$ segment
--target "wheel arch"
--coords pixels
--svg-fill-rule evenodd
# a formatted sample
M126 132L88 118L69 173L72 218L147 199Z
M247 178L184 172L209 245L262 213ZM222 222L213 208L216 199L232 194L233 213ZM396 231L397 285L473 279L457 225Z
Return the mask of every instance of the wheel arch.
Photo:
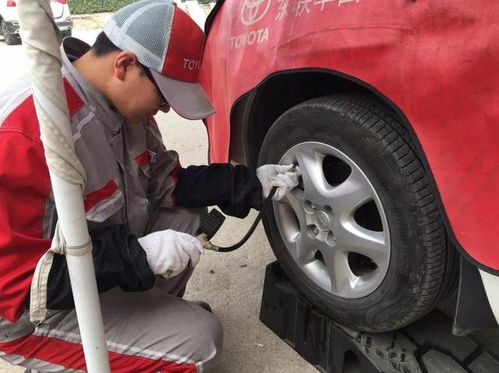
M267 77L257 86L237 99L231 110L231 135L230 158L236 162L252 164L256 162L263 139L273 123L279 116L292 107L307 100L328 95L339 94L360 94L367 97L389 109L403 125L405 130L410 134L411 144L417 145L415 150L420 158L424 158L424 154L411 125L401 110L388 98L367 83L345 74L336 71L324 69L299 69L276 72ZM242 149L238 144L244 144Z
M441 212L446 230L453 246L474 265L490 273L498 275L499 271L495 271L479 263L469 256L457 240L451 226L431 169L413 128L406 116L394 102L370 85L354 77L335 71L323 69L299 69L282 71L269 75L250 91L238 98L232 108L230 119L231 125L230 150L230 159L238 163L251 164L256 164L260 147L266 134L276 119L286 111L292 107L307 100L327 95L340 94L361 94L382 105L389 110L402 125L401 130L406 132L405 137L410 143L414 151L422 163L430 179L431 186L438 199L437 203Z

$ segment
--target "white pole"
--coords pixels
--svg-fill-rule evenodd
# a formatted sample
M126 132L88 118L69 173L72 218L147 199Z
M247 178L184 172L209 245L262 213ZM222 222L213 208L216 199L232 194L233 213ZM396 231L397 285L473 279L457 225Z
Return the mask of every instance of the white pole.
M23 44L28 57L28 67L33 87L33 95L42 138L44 145L60 227L68 247L84 246L90 242L84 209L81 184L77 182L70 182L60 177L68 167L79 163L75 154L66 99L62 81L61 68L61 59L57 32L50 6L50 0L21 0L18 4L18 8ZM110 372L100 307L91 252L89 249L85 254L76 256L69 251L66 257L87 369L91 373L105 373ZM70 153L69 160L58 158L59 147Z
M103 328L102 315L97 290L94 267L90 250L88 253L82 256L78 256L67 254L66 257L74 300L87 368L89 373L103 373L110 372ZM50 176L61 230L69 246L80 246L90 241L86 223L81 190L78 185L71 184L51 173Z

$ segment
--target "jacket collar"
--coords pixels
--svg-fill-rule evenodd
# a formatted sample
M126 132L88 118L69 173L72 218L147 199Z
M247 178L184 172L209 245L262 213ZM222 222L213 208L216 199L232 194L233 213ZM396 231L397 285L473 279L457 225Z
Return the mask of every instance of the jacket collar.
M125 118L114 109L110 105L103 95L91 84L85 79L73 65L72 62L80 57L90 49L89 45L83 41L73 37L66 37L61 44L62 68L63 74L81 98L90 108L109 128L114 135L120 130Z

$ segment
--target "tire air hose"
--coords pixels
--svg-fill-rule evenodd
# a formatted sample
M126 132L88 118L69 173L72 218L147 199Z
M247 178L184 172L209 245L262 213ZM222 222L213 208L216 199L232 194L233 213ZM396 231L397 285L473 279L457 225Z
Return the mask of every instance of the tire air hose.
M197 238L202 244L205 249L221 252L231 252L243 246L251 236L255 230L263 215L264 210L268 205L276 192L277 188L273 187L269 194L265 199L261 209L248 231L238 243L225 247L212 244L210 240L217 232L225 220L225 216L216 209L211 210L202 221L197 233Z

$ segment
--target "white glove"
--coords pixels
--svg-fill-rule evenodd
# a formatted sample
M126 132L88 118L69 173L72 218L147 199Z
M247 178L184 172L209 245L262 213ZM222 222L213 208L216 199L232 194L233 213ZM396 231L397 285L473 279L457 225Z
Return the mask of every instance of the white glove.
M138 241L146 253L148 263L153 273L163 275L166 277L175 276L181 273L188 265L190 260L192 268L198 264L202 251L202 247L199 241L191 235L185 233L172 230L162 230L147 235L138 239Z
M263 194L266 199L273 187L277 187L276 194L271 198L276 201L283 198L286 192L291 190L299 184L298 176L300 175L298 166L290 165L278 165L270 164L261 166L256 169L256 174L262 185ZM296 168L292 171L290 171L294 167Z

